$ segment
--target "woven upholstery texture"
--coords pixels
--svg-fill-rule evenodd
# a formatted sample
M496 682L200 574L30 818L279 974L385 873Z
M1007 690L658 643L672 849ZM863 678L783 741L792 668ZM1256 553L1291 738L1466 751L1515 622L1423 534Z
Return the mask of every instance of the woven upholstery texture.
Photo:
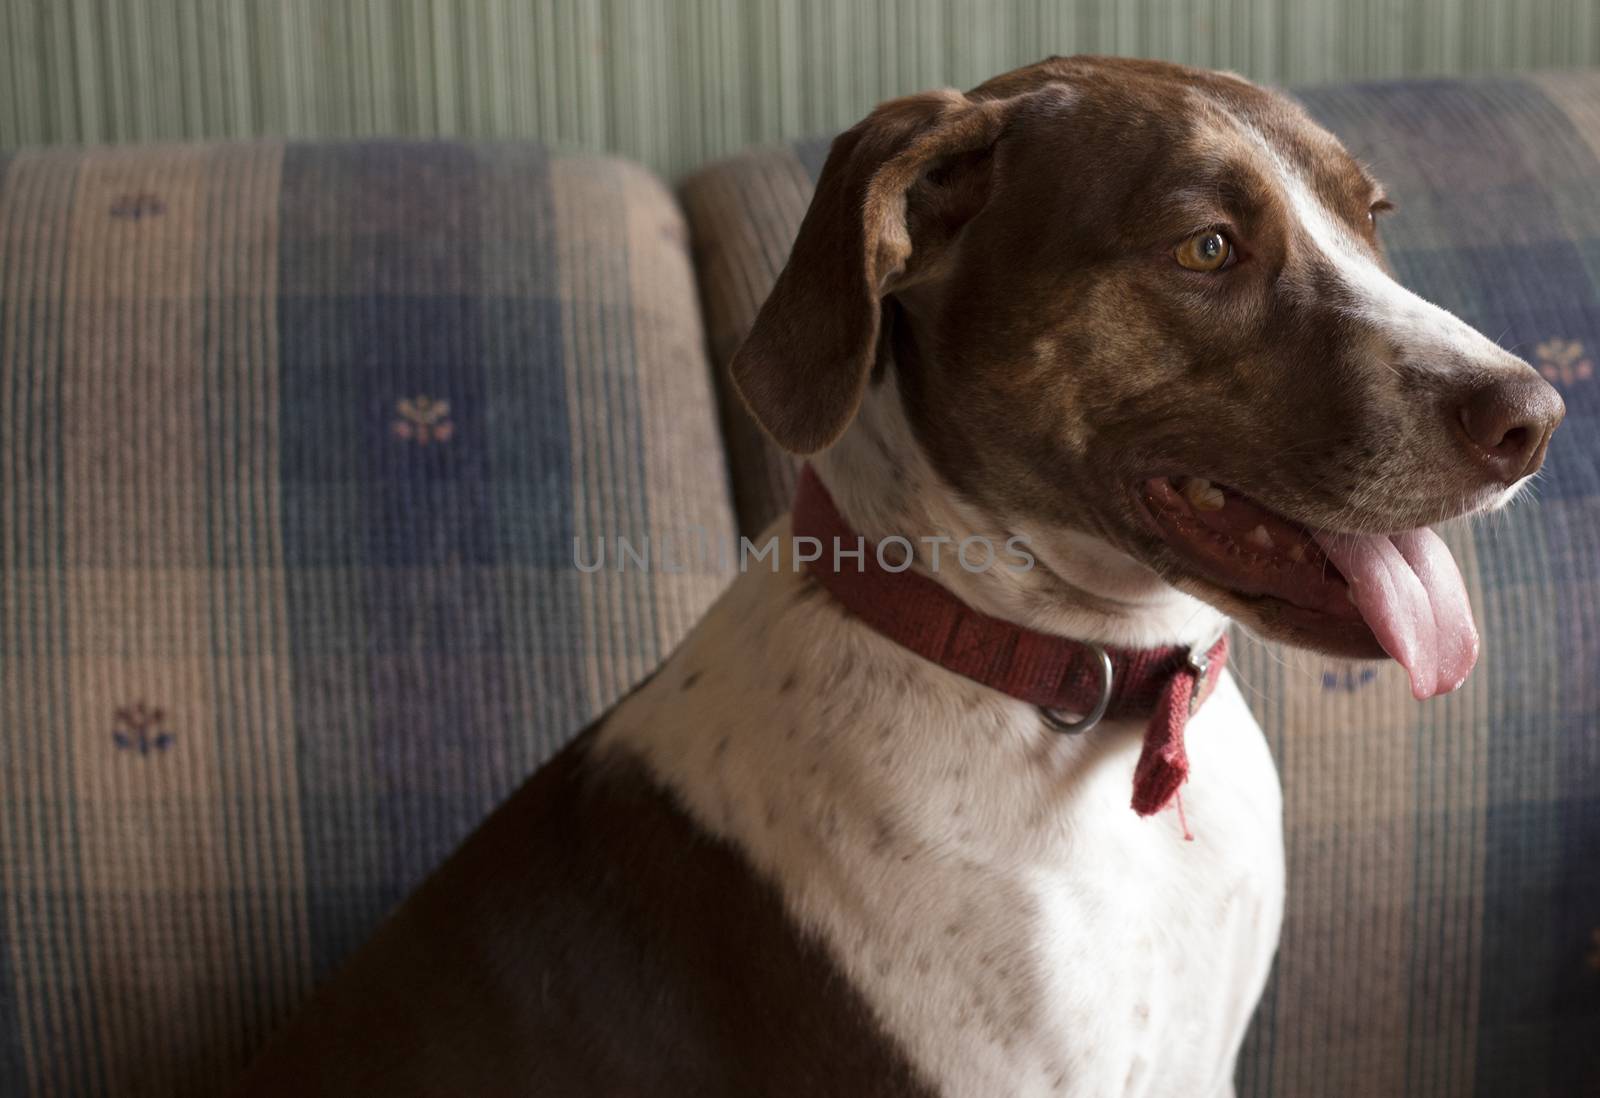
M1600 372L1600 73L1517 79L1388 83L1314 89L1301 96L1313 113L1383 177L1401 207L1381 228L1400 280L1529 358L1564 394L1569 411L1538 484L1509 514L1444 532L1463 567L1484 636L1484 659L1461 693L1423 705L1412 702L1396 666L1330 660L1243 638L1234 671L1268 735L1283 774L1290 880L1287 918L1276 971L1239 1066L1240 1098L1349 1098L1353 1096L1567 1098L1600 1092ZM814 141L752 153L700 171L683 185L713 358L724 367L783 263L828 145ZM794 467L751 423L720 371L723 417L742 529L755 532L787 505Z
M652 667L700 615L727 577L687 570L579 571L573 541L733 529L683 218L669 191L645 170L609 158L549 156L536 145L262 144L23 152L0 164L0 1095L215 1095L276 1024L515 783Z

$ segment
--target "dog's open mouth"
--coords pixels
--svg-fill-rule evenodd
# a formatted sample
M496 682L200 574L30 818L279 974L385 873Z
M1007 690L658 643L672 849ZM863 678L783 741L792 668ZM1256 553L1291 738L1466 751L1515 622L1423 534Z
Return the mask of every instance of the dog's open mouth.
M1447 546L1427 527L1390 535L1353 534L1314 530L1288 520L1234 490L1197 477L1159 477L1144 481L1140 498L1158 534L1206 581L1248 601L1273 600L1303 634L1345 636L1364 630L1408 672L1414 696L1422 700L1460 687L1477 660L1478 637L1464 583Z

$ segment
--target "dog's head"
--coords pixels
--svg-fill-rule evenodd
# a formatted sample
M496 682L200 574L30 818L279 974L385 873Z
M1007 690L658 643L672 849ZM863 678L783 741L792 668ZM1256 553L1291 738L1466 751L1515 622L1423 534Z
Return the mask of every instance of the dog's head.
M828 447L848 427L877 368L892 369L907 418L934 469L963 498L1013 529L1071 529L1095 536L1263 633L1342 655L1392 654L1406 664L1419 697L1455 687L1475 660L1477 641L1459 574L1428 524L1502 504L1540 464L1563 403L1528 365L1393 281L1382 251L1380 217L1391 205L1364 167L1291 101L1232 76L1149 62L1080 57L1050 60L994 79L970 93L934 92L888 102L835 142L787 265L732 368L750 410L781 445L802 454Z

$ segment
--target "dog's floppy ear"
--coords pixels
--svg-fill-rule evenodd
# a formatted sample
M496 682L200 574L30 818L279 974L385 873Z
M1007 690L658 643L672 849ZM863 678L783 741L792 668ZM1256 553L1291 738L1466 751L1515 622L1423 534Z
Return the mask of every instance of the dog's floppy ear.
M1002 133L1011 101L976 101L952 90L890 100L834 141L789 258L750 333L731 361L732 379L752 414L781 447L801 455L815 452L835 442L858 410L875 357L882 296L908 280L908 264L920 268L925 237L947 239L981 207L986 190L989 152Z

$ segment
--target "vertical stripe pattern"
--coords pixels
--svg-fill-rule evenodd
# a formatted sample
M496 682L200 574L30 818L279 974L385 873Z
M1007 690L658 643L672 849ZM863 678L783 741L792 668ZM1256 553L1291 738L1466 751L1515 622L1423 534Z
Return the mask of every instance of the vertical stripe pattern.
M1258 80L1299 84L1357 78L1579 67L1600 63L1600 9L1590 0L807 0L80 0L0 0L0 147L39 143L280 136L331 138L432 135L525 138L617 152L673 175L751 144L839 129L884 99L937 86L970 87L996 73L1054 54L1092 53L1145 56L1235 70Z
M84 878L70 731L74 718L66 608L69 573L64 556L66 518L61 431L68 241L79 158L67 152L12 159L0 195L0 285L3 289L0 376L5 428L0 435L0 514L0 569L0 711L3 721L0 813L7 958L16 990L7 989L13 1026L8 1071L22 1070L24 1086L41 1095L93 1093L106 1083L98 1052L102 1005L91 993Z

